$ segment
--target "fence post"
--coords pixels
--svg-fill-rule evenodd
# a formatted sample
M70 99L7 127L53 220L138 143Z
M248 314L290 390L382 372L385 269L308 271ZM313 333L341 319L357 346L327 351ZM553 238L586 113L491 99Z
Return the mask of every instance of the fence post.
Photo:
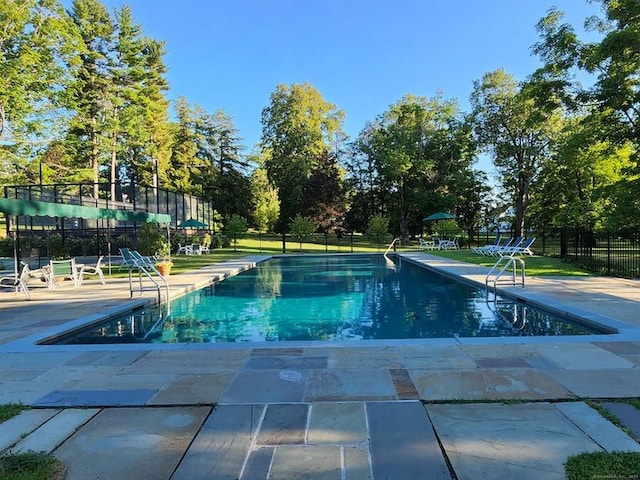
M607 275L610 276L611 274L611 233L608 229L607 232Z
M282 233L282 252L283 254L286 253L286 233Z

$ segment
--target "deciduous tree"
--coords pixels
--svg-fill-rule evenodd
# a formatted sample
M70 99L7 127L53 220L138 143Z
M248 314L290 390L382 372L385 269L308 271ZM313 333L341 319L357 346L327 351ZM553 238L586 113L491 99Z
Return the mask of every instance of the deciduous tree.
M302 211L304 195L304 187L314 166L323 152L331 150L339 136L344 113L334 105L324 100L318 91L309 84L279 85L270 98L270 104L262 110L262 151L266 158L265 166L270 182L279 190L281 211L279 225L280 231L285 231L288 220Z

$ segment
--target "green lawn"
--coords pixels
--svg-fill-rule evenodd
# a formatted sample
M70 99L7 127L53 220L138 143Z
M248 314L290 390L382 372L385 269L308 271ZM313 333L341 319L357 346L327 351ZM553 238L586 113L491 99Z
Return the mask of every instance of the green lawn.
M583 269L576 264L565 262L558 258L538 256L526 256L522 257L525 262L526 270L527 275L538 276L590 276L594 274ZM495 257L478 255L467 249L460 250L443 250L428 251L427 253L461 261L490 267L499 259Z
M282 254L282 240L271 237L259 239L253 236L239 239L236 252L231 248L212 250L211 254L199 256L173 255L171 260L175 263L171 273L179 273L199 268L215 262L219 262L252 254ZM557 258L537 256L529 257L524 257L527 274L535 276L588 276L593 274L572 263L565 262ZM352 251L350 242L347 237L342 245L329 245L307 242L302 244L302 248L296 243L287 241L287 254L312 253L348 253ZM459 250L443 250L427 251L427 253L461 261L490 267L497 261L497 257L490 257L474 254L469 248ZM354 240L353 253L382 253L386 250L386 246L376 246L361 237ZM417 247L412 246L398 248L398 252L418 251ZM126 276L126 271L121 273Z

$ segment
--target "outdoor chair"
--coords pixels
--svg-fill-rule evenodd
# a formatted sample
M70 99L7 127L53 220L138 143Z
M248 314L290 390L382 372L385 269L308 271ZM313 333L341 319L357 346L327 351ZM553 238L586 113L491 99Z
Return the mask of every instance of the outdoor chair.
M96 275L98 276L103 286L106 284L104 276L101 268L101 264L104 256L100 256L97 261L95 265L84 265L80 268L78 284L82 285L85 275L93 276Z
M488 250L499 247L501 243L502 237L503 236L499 234L496 238L496 239L495 243L491 244L487 244L483 246L474 247L471 249L473 253L484 255L486 254Z
M422 249L433 250L438 248L438 244L436 243L436 239L429 241L425 240L424 238L420 237L419 240L419 248Z
M0 288L13 290L16 294L21 291L23 292L27 300L31 300L31 296L26 282L29 277L29 266L23 262L21 262L21 268L20 272L16 275L6 276L0 276Z
M186 255L188 255L192 253L191 249L191 245L186 245L178 244L178 248L176 252L176 255L183 253Z
M206 254L210 253L210 248L211 240L210 237L207 241L207 239L203 240L203 242L200 246L200 250L201 254L208 253Z
M452 238L454 239L442 240L440 241L438 245L438 249L446 250L453 249L459 249L459 245L458 242L457 237Z
M119 250L122 260L120 264L120 269L125 268L133 268L137 267L137 263L134 257L133 257L129 248L120 248Z
M498 247L489 251L489 254L493 256L504 256L509 254L509 251L521 245L524 239L521 237L515 237L517 238L512 238L503 246Z
M76 288L79 284L77 268L75 264L75 260L74 258L66 260L50 260L48 277L50 289L55 289L58 283L65 280L71 280L74 288Z
M504 256L523 255L525 254L530 256L534 255L530 248L537 238L532 237L524 239L516 245L503 249L499 255Z
M150 256L142 256L139 252L135 250L131 250L131 254L137 265L137 266L141 266L146 268L153 267L158 260L157 258Z

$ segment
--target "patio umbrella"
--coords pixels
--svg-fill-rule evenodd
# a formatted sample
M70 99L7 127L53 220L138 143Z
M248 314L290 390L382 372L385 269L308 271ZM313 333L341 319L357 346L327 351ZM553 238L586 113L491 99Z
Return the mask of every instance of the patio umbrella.
M203 228L208 228L208 224L199 221L195 219L192 218L185 221L184 221L178 225L178 228L190 228L194 229Z
M450 219L456 219L455 215L454 215L447 213L442 212L438 212L424 218L422 222L433 221L443 220Z

